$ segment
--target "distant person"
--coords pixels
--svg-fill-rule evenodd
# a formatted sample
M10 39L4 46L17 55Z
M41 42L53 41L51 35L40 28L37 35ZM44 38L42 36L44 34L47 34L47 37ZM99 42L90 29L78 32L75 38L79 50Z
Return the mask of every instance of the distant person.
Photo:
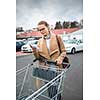
M34 47L30 45L33 50L33 52L36 58L43 57L45 59L50 60L57 61L58 68L62 68L62 64L63 60L66 55L66 52L64 44L60 36L57 35L52 33L50 30L49 25L46 21L40 21L38 24L38 29L42 35L42 37L43 38L39 39L37 46L38 47ZM39 80L36 81L37 87L41 86L40 85L40 84ZM41 62L40 60L40 64L45 65L45 62ZM59 50L58 42L59 42L60 48ZM60 98L57 100L61 100L61 95ZM50 92L49 90L48 92Z

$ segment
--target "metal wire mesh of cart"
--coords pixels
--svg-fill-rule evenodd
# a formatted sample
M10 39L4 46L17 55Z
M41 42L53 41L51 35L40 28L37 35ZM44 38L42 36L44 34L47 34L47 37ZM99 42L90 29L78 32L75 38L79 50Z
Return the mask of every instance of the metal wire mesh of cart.
M67 66L65 69L58 69L54 63L50 63L47 68L47 66L42 66L38 64L38 62L30 64L29 64L23 68L17 71L16 74L16 99L19 100L59 100L60 97L61 99L61 94L63 91L63 85L64 75L67 70ZM37 80L41 83L39 88L37 88L36 84L36 80ZM69 64L68 65L69 67Z

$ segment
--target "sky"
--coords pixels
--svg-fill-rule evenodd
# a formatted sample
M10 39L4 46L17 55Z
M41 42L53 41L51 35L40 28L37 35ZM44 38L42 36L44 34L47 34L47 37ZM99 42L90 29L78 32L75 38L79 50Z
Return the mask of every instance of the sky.
M39 21L43 20L47 21L50 25L55 25L57 21L62 21L60 22L67 21L77 21L79 22L83 17L83 0L16 0L16 27L24 27L22 28L26 30L29 29L36 28Z

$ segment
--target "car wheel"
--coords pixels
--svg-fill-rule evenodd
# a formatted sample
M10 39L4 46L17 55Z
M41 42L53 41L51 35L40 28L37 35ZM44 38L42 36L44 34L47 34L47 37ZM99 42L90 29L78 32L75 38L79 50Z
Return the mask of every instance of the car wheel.
M71 53L74 54L75 54L76 50L75 48L72 48Z

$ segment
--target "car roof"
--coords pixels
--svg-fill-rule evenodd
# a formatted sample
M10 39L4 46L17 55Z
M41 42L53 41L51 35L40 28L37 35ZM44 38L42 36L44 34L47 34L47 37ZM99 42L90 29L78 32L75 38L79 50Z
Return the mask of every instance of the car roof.
M82 35L83 33L83 29L79 29L81 30L78 30L74 32L71 33L74 35Z
M16 40L16 42L23 42L23 40Z

